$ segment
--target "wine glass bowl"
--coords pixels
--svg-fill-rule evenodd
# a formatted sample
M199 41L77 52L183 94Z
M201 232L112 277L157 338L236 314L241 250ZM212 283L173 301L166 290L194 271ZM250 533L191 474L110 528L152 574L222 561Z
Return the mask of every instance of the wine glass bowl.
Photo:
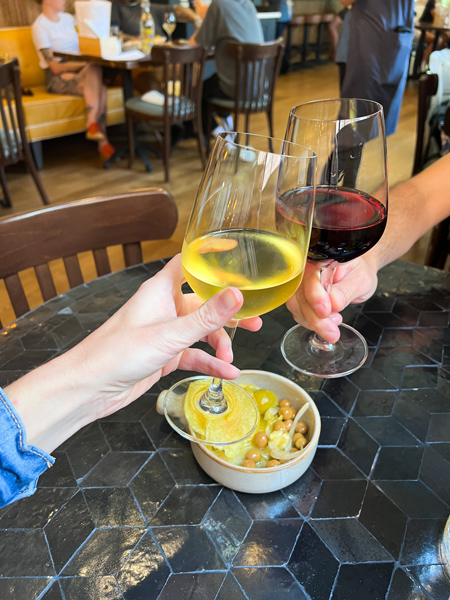
M269 138L258 135L226 132L218 136L202 179L186 230L181 255L184 274L193 291L204 301L226 287L237 287L242 293L245 302L228 330L232 339L238 320L263 314L283 304L296 290L301 280L305 264L312 219L315 181L314 152L289 141L272 139L269 147ZM165 410L169 423L182 435L190 440L218 445L235 443L252 434L259 422L259 410L251 397L226 383L222 394L222 380L213 379L211 385L204 383L205 393L198 394L198 380L191 386L188 379L173 387L166 396ZM296 197L302 197L297 203L297 221L291 218L290 202ZM227 393L231 393L231 402L227 401ZM222 434L227 429L226 440ZM220 428L214 424L224 423Z
M171 43L172 41L172 35L176 27L177 23L176 17L174 12L170 11L165 13L163 22L162 27L166 33L168 37L168 42Z
M334 99L310 102L291 109L286 132L286 139L309 147L317 153L317 179L314 214L308 256L308 261L320 267L322 281L326 280L326 289L330 291L335 268L368 252L380 239L386 226L388 194L386 139L382 105L372 101L359 99ZM335 344L330 344L312 332L299 326L293 327L286 335L282 344L283 355L289 364L305 374L326 378L338 377L350 374L362 366L368 355L367 345L362 335L350 326L342 324L340 328L341 339Z

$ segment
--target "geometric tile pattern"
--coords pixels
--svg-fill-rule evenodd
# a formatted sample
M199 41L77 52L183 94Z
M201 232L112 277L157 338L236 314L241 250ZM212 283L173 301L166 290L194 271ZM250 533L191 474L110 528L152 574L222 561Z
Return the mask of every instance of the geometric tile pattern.
M173 373L132 405L78 432L55 451L56 465L41 477L36 494L0 511L0 598L59 600L91 599L112 600L171 600L179 598L230 600L449 600L450 580L446 578L439 549L444 523L450 512L450 276L436 270L397 261L380 272L378 293L363 305L347 308L343 317L366 337L370 348L368 363L350 377L323 382L291 371L282 358L278 347L283 334L293 323L285 307L264 316L263 330L255 334L239 330L234 343L235 364L241 368L259 368L290 377L310 392L322 416L322 431L317 454L307 474L284 490L261 496L234 492L218 485L199 468L186 441L176 435L154 408L158 392L187 374ZM112 314L145 280L165 264L161 261L120 271L74 289L28 313L0 334L0 386L76 344Z

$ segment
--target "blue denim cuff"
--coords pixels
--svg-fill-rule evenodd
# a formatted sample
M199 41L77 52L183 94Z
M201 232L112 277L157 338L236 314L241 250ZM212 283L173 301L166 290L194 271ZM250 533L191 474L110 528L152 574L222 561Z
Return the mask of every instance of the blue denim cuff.
M18 414L0 387L0 508L14 501L31 495L35 492L38 478L42 473L53 465L55 459L42 450L27 444L25 428Z

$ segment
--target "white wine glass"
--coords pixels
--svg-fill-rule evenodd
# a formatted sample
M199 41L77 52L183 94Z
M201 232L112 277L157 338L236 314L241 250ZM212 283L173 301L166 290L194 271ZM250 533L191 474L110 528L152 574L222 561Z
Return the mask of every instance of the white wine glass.
M302 278L309 241L313 209L315 174L315 153L294 143L245 133L222 133L217 139L201 182L185 234L182 251L182 262L186 280L197 295L204 301L226 287L234 286L242 291L244 303L227 332L233 337L238 320L261 315L283 304L296 290ZM180 435L192 441L220 446L236 443L252 435L259 423L259 411L252 397L234 383L201 376L186 379L176 384L167 392L164 402L164 412L169 423ZM273 151L267 151L271 140ZM292 205L296 207L294 222Z
M361 99L329 99L310 102L293 108L290 113L285 139L313 149L317 155L317 181L314 214L308 257L309 262L319 266L322 284L330 292L335 268L364 254L376 244L383 234L387 220L388 194L386 138L383 109L380 104L373 101ZM368 347L364 338L358 331L346 324L340 324L340 339L335 344L329 343L313 332L298 325L288 331L282 343L282 352L287 362L296 369L305 374L323 378L333 378L348 375L363 366L368 354Z
M168 37L168 42L171 43L172 41L172 35L176 27L177 22L176 19L175 13L171 11L165 13L163 22L162 26Z

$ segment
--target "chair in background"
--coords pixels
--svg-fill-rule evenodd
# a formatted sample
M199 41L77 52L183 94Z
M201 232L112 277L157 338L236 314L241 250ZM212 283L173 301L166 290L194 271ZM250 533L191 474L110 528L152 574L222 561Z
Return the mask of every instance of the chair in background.
M418 84L418 108L417 125L416 142L413 167L413 175L417 174L423 169L429 147L429 135L425 144L425 140L427 127L427 119L431 102L431 98L436 94L438 87L438 76L435 74L425 74L420 77Z
M418 87L418 106L417 129L416 143L413 170L413 175L422 171L427 164L439 158L440 154L430 155L430 145L432 138L432 133L428 122L431 103L438 90L439 78L437 74L433 73L428 73L420 76ZM432 230L425 260L426 265L442 269L445 265L450 248L450 217L435 226ZM447 108L442 121L442 129L448 135L450 135L450 108Z
M44 204L50 203L37 171L30 149L27 137L22 102L20 68L16 58L11 61L0 65L0 183L3 190L4 198L0 203L3 207L12 207L11 199L7 185L5 167L15 164L20 161L24 160L38 190Z
M11 303L17 317L29 311L29 305L18 272L33 266L44 301L48 300L57 295L53 278L48 263L53 260L63 258L66 274L71 288L84 282L77 253L92 250L98 276L110 273L111 269L106 247L122 244L126 267L143 261L140 241L170 239L176 227L178 218L176 205L171 195L162 189L155 188L126 194L81 200L5 217L0 219L0 245L2 252L0 263L0 279L4 280Z
M235 128L237 129L238 117L241 113L245 118L245 126L244 131L249 132L249 118L251 114L265 112L267 117L270 137L273 137L273 100L276 81L279 75L284 46L283 39L279 37L276 41L259 44L229 41L224 48L228 55L234 58L236 71L236 86L234 99L213 98L208 103L208 121L207 141L211 139L211 125L213 112L222 117L233 112Z
M163 46L154 46L152 50L152 56L155 66L160 65L163 69L163 82L164 101L163 106L144 101L140 98L129 99L126 103L126 110L130 150L129 163L129 169L133 164L135 155L134 150L134 136L133 125L134 121L146 121L152 126L160 144L163 157L165 172L165 181L169 182L169 159L171 144L171 127L175 124L179 124L192 120L197 139L199 152L204 168L206 164L206 152L204 144L201 116L201 101L203 85L203 71L206 58L206 51L199 46L189 47L177 47L165 45Z

